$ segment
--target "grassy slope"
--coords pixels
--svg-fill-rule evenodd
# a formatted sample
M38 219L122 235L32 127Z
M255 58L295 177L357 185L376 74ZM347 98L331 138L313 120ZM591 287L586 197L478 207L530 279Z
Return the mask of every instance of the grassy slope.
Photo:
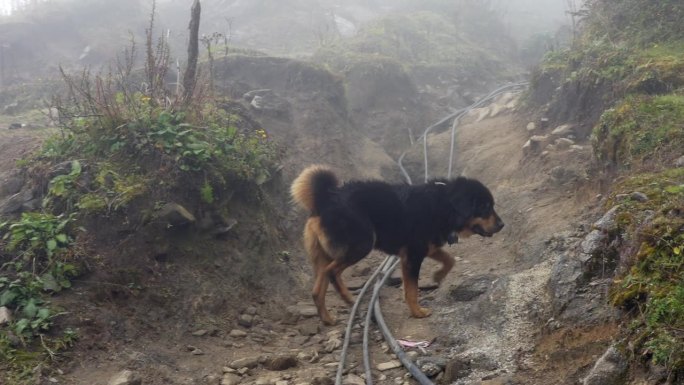
M563 91L572 88L579 91L574 95L583 95L582 90L600 90L601 94L590 96L607 107L592 124L591 138L597 163L606 170L608 176L617 178L606 207L619 203L619 252L621 267L610 292L613 303L627 311L632 320L623 331L624 342L636 364L646 358L655 364L665 366L671 379L684 379L684 198L684 171L674 166L674 160L684 154L684 30L681 20L684 15L684 3L673 1L646 2L633 0L598 0L590 3L583 33L571 49L547 55L536 76L532 95L550 82L559 90L552 97L550 108L565 102ZM648 199L641 201L623 197L636 191L645 193Z

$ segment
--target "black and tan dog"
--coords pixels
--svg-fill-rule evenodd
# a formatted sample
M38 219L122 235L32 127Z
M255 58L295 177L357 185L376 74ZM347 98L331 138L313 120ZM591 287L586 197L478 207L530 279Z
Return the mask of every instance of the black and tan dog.
M475 234L488 238L505 226L494 210L494 200L489 190L477 180L460 177L450 180L436 180L420 185L394 185L380 181L351 181L341 185L335 174L325 166L309 166L295 179L291 187L291 194L295 202L309 211L310 215L304 229L304 243L314 268L315 278L312 295L322 322L333 325L334 321L325 306L325 293L330 282L346 303L353 303L352 297L341 278L343 271L366 256L374 249L400 256L405 299L413 316L419 318L429 316L431 311L418 305L418 278L422 262L426 256L440 262L443 266L434 275L434 279L438 284L452 268L455 260L440 247L457 236L465 237Z

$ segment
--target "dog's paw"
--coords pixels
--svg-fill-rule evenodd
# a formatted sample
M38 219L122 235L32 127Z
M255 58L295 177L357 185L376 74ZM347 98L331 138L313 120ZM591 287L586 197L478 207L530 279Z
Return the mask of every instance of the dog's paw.
M430 316L432 313L431 309L420 307L419 308L412 312L413 313L412 315L416 318L424 318Z
M324 325L328 326L332 326L336 324L336 319L329 315L326 315L321 317L321 321L322 321Z

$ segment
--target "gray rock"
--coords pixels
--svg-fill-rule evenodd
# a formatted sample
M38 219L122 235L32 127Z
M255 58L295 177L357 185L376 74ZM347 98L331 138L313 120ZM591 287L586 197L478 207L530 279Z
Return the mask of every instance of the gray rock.
M244 313L253 316L257 314L257 308L253 306L248 306L250 307L247 307Z
M178 226L185 225L190 223L194 223L196 219L192 213L191 213L181 205L176 203L171 202L164 205L159 212L157 216L159 220L165 221L171 226Z
M25 183L24 177L18 174L14 174L3 178L0 182L0 197L10 196L20 192Z
M297 366L298 362L296 356L292 355L277 355L279 356L270 357L266 359L264 363L264 367L269 370L276 371L280 371L288 369Z
M247 336L248 334L248 333L242 330L238 329L234 329L230 331L229 336L236 338L243 338Z
M419 354L418 352L414 350L410 350L405 353L406 357L413 362L417 362L415 361L419 358Z
M324 347L324 351L328 353L332 353L334 351L338 349L342 346L342 342L340 338L336 336L332 336L325 342Z
M562 185L574 181L578 179L578 175L576 171L560 166L555 166L551 171L551 179L556 183Z
M540 118L540 126L542 129L546 129L548 127L549 123L549 118L545 117L541 117L543 118Z
M220 385L236 385L240 383L241 381L241 377L233 373L224 373L222 379L221 377Z
M548 140L548 136L533 135L523 146L522 149L524 155L529 155L534 154L539 152L543 146L544 143Z
M208 334L208 331L204 329L200 329L192 333L193 336L201 337L204 336Z
M457 357L447 362L442 379L442 383L449 384L453 383L459 379L463 378L468 376L472 370L471 366L470 361L461 357Z
M313 305L297 305L297 310L300 316L307 318L314 317L318 315L317 308Z
M314 377L311 382L311 385L333 385L334 383L333 379L329 377L321 376L317 376L319 377Z
M228 366L234 369L249 368L254 368L258 366L259 362L259 358L257 357L245 357L232 361Z
M314 323L309 322L302 324L298 329L301 334L305 336L310 336L319 333L319 323Z
M288 306L283 314L282 323L288 325L292 325L296 324L301 316L300 315L299 310L297 306Z
M552 303L555 311L559 311L564 308L567 303L574 297L576 288L583 280L583 269L581 261L577 258L574 258L571 253L562 253L558 261L553 267L549 281L549 287L550 291L553 295L553 299Z
M445 360L438 357L424 357L426 358L421 358L416 361L417 366L421 369L422 372L425 373L428 377L432 377L436 376L444 370L447 364Z
M38 198L34 198L30 200L25 202L24 202L21 208L23 212L31 211L35 211L39 209L41 207L42 203L42 199Z
M352 373L349 373L343 380L342 384L345 385L365 385L365 380L359 376Z
M616 220L617 212L621 205L616 205L609 210L597 221L593 225L593 227L604 232L610 232L615 230L617 226Z
M11 310L4 306L3 306L1 307L0 308L0 326L7 324L11 322L12 322L12 315Z
M21 212L26 204L26 203L31 201L34 197L33 191L29 189L25 189L13 195L3 202L0 203L0 215L6 215Z
M243 98L249 101L251 107L256 110L278 116L281 115L285 115L289 112L290 108L289 102L285 99L279 96L270 89L263 89L259 90L253 90L243 95Z
M487 276L479 276L481 277L468 278L461 285L449 287L449 297L453 300L459 302L466 302L471 301L483 294L488 290L494 278Z
M567 138L560 138L555 141L555 145L556 149L560 150L564 150L569 148L576 143L572 140Z
M401 362L397 360L394 360L390 361L378 364L376 367L379 371L383 371L390 370L396 368L398 368L402 366Z
M537 127L535 123L533 122L529 122L526 127L526 129L528 132L532 132L536 130Z
M243 314L238 317L237 323L241 326L245 327L250 328L253 324L254 317L248 314Z
M490 371L495 370L499 368L499 364L491 357L481 352L472 352L468 353L463 354L470 362L472 368L486 371Z
M683 155L676 160L674 164L677 167L684 167L684 155Z
M556 127L550 134L558 138L562 137L566 137L569 135L575 135L574 126L569 124L566 124Z
M608 237L605 233L599 230L593 230L585 236L580 245L581 252L586 255L582 258L584 263L589 259L603 247Z
M610 346L607 350L597 361L587 376L583 380L583 385L618 385L623 384L624 377L627 371L628 366L625 358L614 346Z
M274 379L265 377L259 377L261 378L257 378L254 383L256 385L274 385Z
M130 370L123 370L115 375L109 380L108 385L141 385L141 380L136 373Z
M649 199L647 195L645 193L637 191L635 191L630 194L630 198L635 201L642 202L647 202Z
M270 89L258 89L256 90L252 90L244 94L243 93L243 98L248 102L252 102L253 98L256 96L272 95L274 90Z

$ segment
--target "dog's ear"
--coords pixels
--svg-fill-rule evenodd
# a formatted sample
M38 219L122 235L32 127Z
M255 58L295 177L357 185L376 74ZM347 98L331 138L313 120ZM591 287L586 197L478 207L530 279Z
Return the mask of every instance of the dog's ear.
M465 226L468 221L472 216L473 212L473 208L472 203L469 199L450 199L449 216L450 228L461 230Z
M474 213L474 201L472 194L468 194L468 189L464 187L465 181L456 179L448 187L448 200L449 224L451 228L459 230L463 228Z

